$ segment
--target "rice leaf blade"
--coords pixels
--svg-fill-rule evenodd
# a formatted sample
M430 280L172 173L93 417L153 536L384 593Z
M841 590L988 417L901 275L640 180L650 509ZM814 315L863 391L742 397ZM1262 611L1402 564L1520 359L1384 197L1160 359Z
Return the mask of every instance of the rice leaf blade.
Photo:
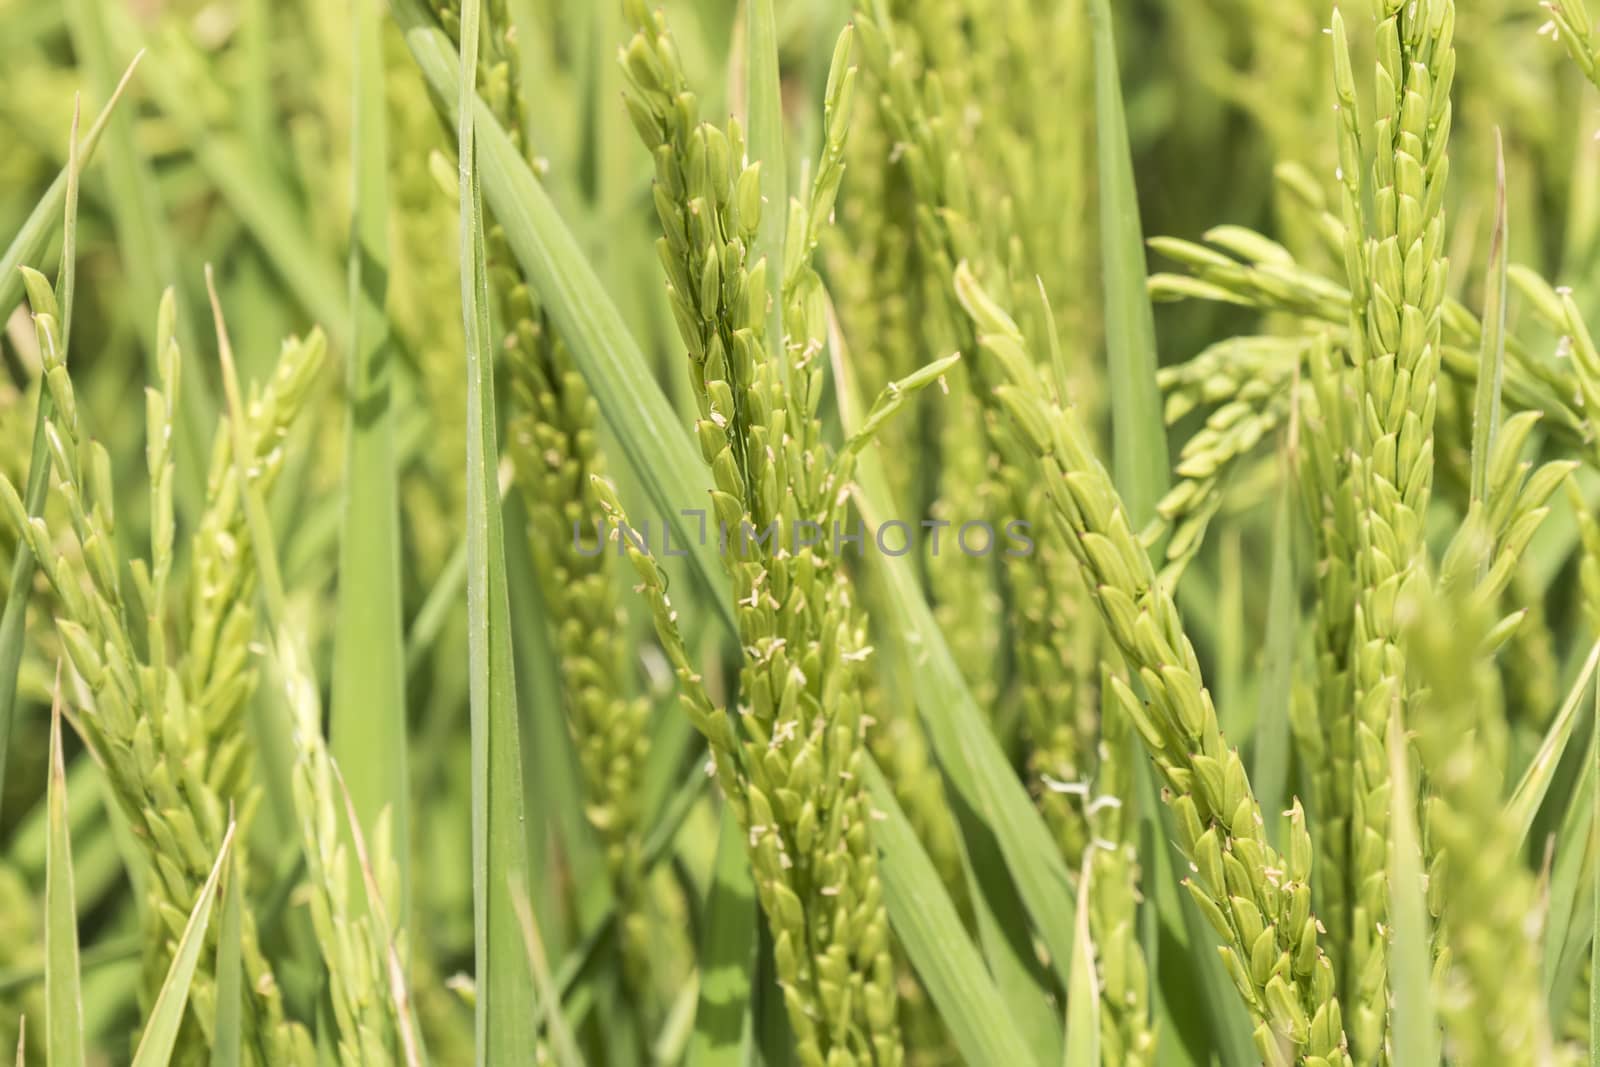
M390 368L393 362L386 312L389 255L387 241L389 192L383 62L378 11L373 0L357 0L353 5L354 122L352 135L354 220L351 229L348 273L351 316L347 396L345 472L330 716L330 749L348 783L363 828L370 835L381 812L388 809L399 882L396 921L403 926L410 909L409 786L402 625L400 544Z
M49 829L46 874L45 939L46 1047L49 1062L55 1067L81 1067L86 1063L76 907L70 835L68 825L66 779L62 750L60 677L51 716L48 795Z
M1600 986L1591 979L1589 997L1589 1058L1591 1067L1600 1067ZM1592 894L1592 907L1590 932L1591 970L1600 962L1600 876L1595 876ZM1591 777L1591 848L1600 856L1600 787L1600 770ZM1600 686L1596 688L1590 759L1591 768L1600 767Z
M890 599L888 610L896 629L920 647L923 661L909 665L914 698L943 773L982 826L991 834L1057 972L1068 985L1073 941L1072 921L1063 905L1075 898L1063 859L1035 807L1015 775L969 689L926 602L908 558L881 554L874 557ZM862 451L857 462L855 500L866 526L876 527L891 496L879 453L869 447ZM854 435L862 421L862 406L840 345L832 346L841 424L847 436Z
M242 876L236 865L225 870L222 891L222 907L218 939L216 974L216 991L217 1005L210 1067L239 1067L242 1062L243 1000L241 948L243 900Z
M1486 283L1480 368L1475 387L1472 432L1470 499L1474 504L1487 505L1489 462L1500 420L1501 388L1504 373L1508 268L1507 244L1508 230L1505 159L1503 137L1496 129L1496 211L1490 246L1488 272ZM1480 581L1489 564L1486 558L1479 563Z
M578 1050L573 1033L565 1017L561 1002L550 974L542 939L525 889L511 882L507 887L517 918L530 970L537 986L543 1026L554 1049L554 1058L559 1067L583 1067L585 1061Z
M1086 854L1078 884L1079 894L1077 908L1074 956L1071 967L1072 981L1068 993L1064 1067L1096 1067L1101 1063L1100 994L1089 917L1089 903L1091 896L1092 863Z
M1416 821L1416 794L1412 784L1409 751L1396 710L1390 717L1388 748L1393 795L1389 849L1389 893L1394 935L1390 967L1394 1002L1395 1062L1427 1067L1440 1063L1437 1022L1431 992L1432 948L1421 852L1421 840Z
M1101 264L1105 299L1105 326L1112 421L1114 481L1136 530L1154 520L1156 506L1169 481L1169 467L1160 393L1156 380L1158 362L1153 312L1148 293L1142 230L1116 55L1110 0L1091 0L1095 111L1100 191Z
M170 966L145 1025L145 1030L133 1058L132 1067L165 1067L170 1062L186 1008L191 986L205 941L206 932L217 896L220 879L231 854L236 826L231 821L220 846L217 859L193 907Z
M876 810L885 816L874 823L873 838L884 854L880 872L891 922L914 967L940 1012L966 1062L978 1064L1026 1064L1038 1062L1022 1042L1007 1003L989 979L982 960L969 940L937 874L876 765L868 763L867 782Z
M481 1067L513 1061L534 1045L536 1035L531 1007L538 1001L528 953L516 950L523 937L515 893L528 884L527 844L523 824L525 803L505 570L504 539L497 475L498 456L489 296L474 110L462 109L457 122L460 212L460 255L467 378L467 472L468 606L471 733L474 936L476 969L475 1062ZM460 99L475 99L481 0L466 0L462 23L463 56L458 66Z
M1591 904L1588 879L1592 877L1595 840L1592 830L1595 756L1591 746L1570 797L1570 802L1553 841L1554 862L1548 885L1542 980L1547 1002L1552 1010L1568 1001L1558 998L1558 991L1563 985L1563 962L1572 957L1575 943L1587 949L1589 932L1581 922Z
M756 905L754 886L741 831L730 809L723 807L712 876L704 910L707 922L699 956L700 987L687 1063L690 1067L739 1067L743 1064L753 986L757 923L761 921Z
M1289 721L1296 635L1299 629L1292 510L1295 491L1293 462L1280 464L1286 479L1275 504L1264 654L1259 689L1255 744L1251 777L1268 824L1266 830L1269 841L1276 846L1280 840L1278 812L1285 810L1290 751Z
M1583 698L1600 662L1600 640L1593 647L1561 708L1553 719L1537 752L1516 786L1506 806L1519 832L1520 839L1525 840L1544 801L1576 725Z

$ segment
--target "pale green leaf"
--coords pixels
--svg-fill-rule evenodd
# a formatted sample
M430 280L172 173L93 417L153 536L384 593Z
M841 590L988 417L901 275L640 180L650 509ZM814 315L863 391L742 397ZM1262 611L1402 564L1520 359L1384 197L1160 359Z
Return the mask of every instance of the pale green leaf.
M201 889L179 942L171 964L144 1025L144 1032L133 1058L132 1067L168 1067L184 1016L192 983L205 942L206 932L217 895L220 879L231 854L236 826L231 821L221 843L215 864Z

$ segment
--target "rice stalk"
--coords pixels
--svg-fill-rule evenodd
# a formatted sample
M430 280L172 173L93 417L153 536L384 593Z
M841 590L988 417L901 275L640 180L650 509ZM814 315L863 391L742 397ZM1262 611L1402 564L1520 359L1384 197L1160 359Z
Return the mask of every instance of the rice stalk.
M996 392L1019 433L1026 434L1061 529L1113 640L1148 695L1142 700L1127 683L1113 676L1110 685L1120 712L1129 718L1170 789L1165 798L1176 816L1180 848L1197 870L1184 884L1223 942L1220 954L1255 1023L1256 1050L1269 1065L1349 1063L1332 965L1318 943L1318 921L1311 913L1311 840L1298 802L1292 810L1286 856L1266 844L1263 819L1237 752L1226 748L1193 648L1182 628L1170 593L1160 584L1104 468L1096 460L1080 421L1058 401L1039 373L1016 324L963 267L958 269L957 287L977 327L984 351L1006 378Z
M848 66L849 34L840 37L825 93L824 146L810 186L791 204L782 264L748 258L763 212L759 165L746 165L742 131L735 120L726 131L702 121L664 20L635 1L625 8L635 35L623 52L629 113L655 164L654 201L664 234L658 245L672 308L689 360L690 384L700 414L695 431L714 480L711 514L725 539L743 651L738 728L708 698L686 657L659 567L625 529L615 534L643 578L662 640L676 664L690 718L711 743L715 771L747 840L758 896L772 934L774 963L800 1063L903 1061L882 892L868 837L870 809L861 778L864 733L859 663L867 658L863 628L835 556L790 535L792 523L826 532L840 518L851 451L836 462L819 440L826 297L810 262L839 186L854 69ZM771 274L783 315L787 385L764 343ZM623 519L614 495L606 503L614 523Z

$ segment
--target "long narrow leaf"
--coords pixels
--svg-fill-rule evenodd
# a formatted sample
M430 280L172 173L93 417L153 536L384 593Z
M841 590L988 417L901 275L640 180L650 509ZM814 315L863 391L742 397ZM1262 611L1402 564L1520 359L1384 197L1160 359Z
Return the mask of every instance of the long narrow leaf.
M409 910L409 792L397 481L389 367L393 361L386 319L388 194L383 63L379 16L375 0L355 0L354 36L353 220L348 269L352 316L347 399L347 440L329 746L348 783L363 828L370 833L382 811L388 809L399 882L396 922L404 926Z
M1497 172L1495 223L1491 238L1485 297L1480 365L1475 391L1472 435L1470 497L1473 504L1485 505L1488 486L1488 465L1500 419L1501 387L1504 370L1508 268L1507 246L1508 224L1506 177L1503 137L1496 128L1496 150ZM1480 565L1480 579L1489 562L1486 555Z
M1591 1067L1600 1067L1600 984L1593 981L1596 966L1600 964L1600 875L1594 881L1590 934L1591 970L1589 1005L1590 1034L1589 1041L1589 1058ZM1600 786L1600 770L1591 780L1592 803L1591 812L1591 848L1600 856ZM1600 767L1600 686L1596 691L1591 744L1590 763L1592 767Z
M749 1021L757 925L760 919L755 900L755 892L743 837L731 810L724 806L711 884L705 907L705 923L699 960L700 984L694 1029L687 1061L689 1067L741 1067Z
M1092 860L1092 848L1082 864L1076 920L1076 934L1071 972L1072 978L1068 993L1064 1067L1098 1067L1101 1061L1100 1042L1100 993L1089 921L1089 903L1091 896Z
M1519 840L1525 840L1542 805L1573 732L1584 695L1600 661L1600 642L1596 642L1560 710L1548 728L1544 740L1507 803L1507 810L1518 832Z
M954 790L993 837L1054 966L1066 986L1073 942L1070 906L1074 896L1063 858L1026 791L1017 778L970 691L921 592L909 558L879 554L874 557L883 576L894 626L919 648L922 658L908 670L916 702L939 762ZM891 497L879 454L871 448L862 451L857 464L856 503L868 527L876 528ZM841 421L847 436L854 433L862 420L861 407L840 343L832 346Z
M46 871L45 932L46 1055L52 1067L83 1067L85 1054L76 907L61 730L62 711L59 673L51 719L48 796L49 832Z
M1394 932L1390 967L1394 1004L1395 1062L1422 1067L1439 1064L1440 1053L1437 1023L1431 995L1432 948L1419 834L1416 819L1416 794L1412 785L1409 751L1396 711L1390 718L1388 751L1393 792L1388 865L1391 924Z
M1275 845L1279 839L1279 814L1286 806L1289 751L1289 716L1298 616L1292 513L1295 491L1293 462L1282 463L1285 481L1279 492L1274 515L1264 656L1259 688L1255 743L1251 775L1261 807L1268 821L1265 831Z
M168 1067L187 1005L192 982L206 938L206 932L217 895L220 878L230 857L236 826L230 821L214 865L200 892L178 944L174 957L145 1023L145 1030L133 1058L132 1067Z
M1593 797L1596 757L1591 746L1571 794L1569 804L1553 841L1554 863L1548 883L1542 980L1547 1002L1552 1012L1569 1003L1570 988L1563 989L1563 962L1576 956L1574 949L1580 945L1587 954L1589 929L1581 922L1592 902L1588 881L1594 870Z
M530 970L538 987L539 1001L543 1007L540 1014L550 1042L554 1046L556 1063L561 1067L583 1067L584 1061L577 1048L573 1034L564 1017L562 1006L550 973L544 948L526 891L514 883L509 883L507 889L517 917Z
M935 871L876 765L868 765L867 782L875 808L884 816L873 824L873 838L885 855L880 870L887 908L896 934L967 1064L1022 1065L1037 1062L1021 1041L1007 1005L991 981Z
M240 1067L242 1054L243 1010L242 929L243 896L242 871L235 865L225 870L222 892L222 908L218 938L216 973L216 1010L212 1042L211 1067Z
M524 794L497 469L498 451L487 272L473 109L461 109L458 124L461 277L467 378L467 475L468 603L472 787L474 932L476 969L475 1052L478 1067L514 1062L535 1045L533 1010L536 994L527 954L518 950L521 934L512 887L528 886L527 846L523 826ZM458 98L475 99L481 0L467 0L463 10Z
M1136 529L1150 522L1169 479L1168 457L1156 371L1158 364L1153 313L1148 292L1142 230L1122 98L1109 0L1091 0L1102 263L1113 444L1112 453L1114 480Z

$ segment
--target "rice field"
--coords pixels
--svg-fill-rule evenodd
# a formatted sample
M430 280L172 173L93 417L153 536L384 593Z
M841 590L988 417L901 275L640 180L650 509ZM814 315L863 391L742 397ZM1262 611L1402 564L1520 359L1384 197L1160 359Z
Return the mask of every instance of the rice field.
M419 0L0 0L0 1053L26 1065L733 1067L1501 1067L1600 1064L1600 346L1600 24L1577 0Z

